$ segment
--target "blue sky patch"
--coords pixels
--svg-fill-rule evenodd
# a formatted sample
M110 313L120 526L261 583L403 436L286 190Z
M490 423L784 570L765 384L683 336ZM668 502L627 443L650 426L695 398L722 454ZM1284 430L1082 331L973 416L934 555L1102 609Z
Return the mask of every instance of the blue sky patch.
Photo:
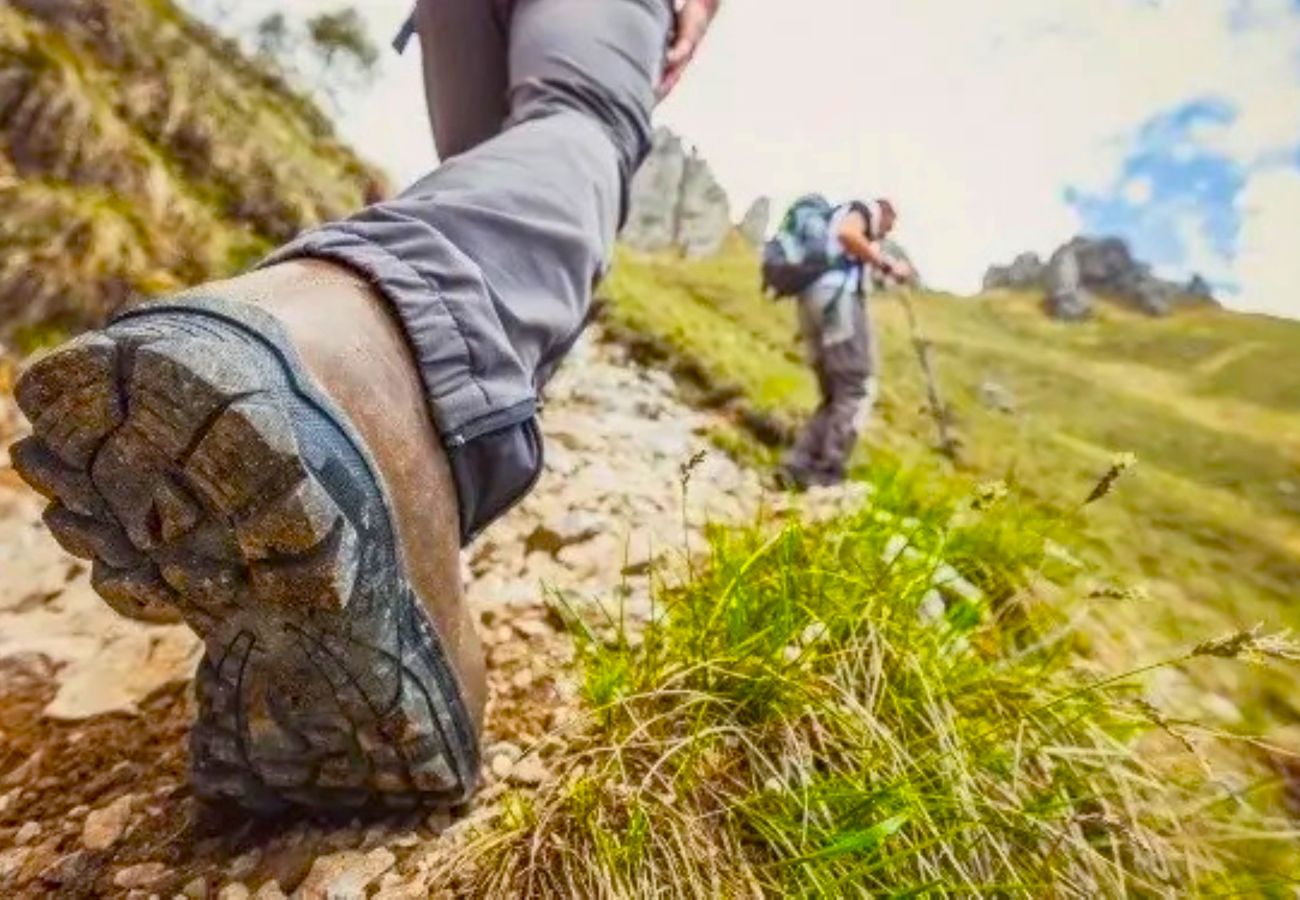
M1235 202L1246 181L1247 171L1233 159L1206 147L1206 137L1233 124L1238 114L1234 105L1215 98L1199 98L1154 116L1138 128L1129 153L1113 183L1103 192L1088 192L1072 187L1065 191L1065 200L1079 213L1085 233L1125 237L1137 256L1170 277L1186 278L1199 268L1206 269L1219 289L1231 293L1237 286L1224 276L1234 258L1241 225Z

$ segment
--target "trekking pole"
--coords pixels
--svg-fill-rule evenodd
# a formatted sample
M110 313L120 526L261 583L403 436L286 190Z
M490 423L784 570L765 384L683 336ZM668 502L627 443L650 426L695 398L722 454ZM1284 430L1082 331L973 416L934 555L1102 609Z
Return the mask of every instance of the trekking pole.
M950 409L943 401L937 376L933 365L932 345L923 332L912 301L912 288L905 285L898 295L906 313L912 338L926 383L930 412L936 423L939 439L937 450L954 462L958 462L962 442L956 432Z

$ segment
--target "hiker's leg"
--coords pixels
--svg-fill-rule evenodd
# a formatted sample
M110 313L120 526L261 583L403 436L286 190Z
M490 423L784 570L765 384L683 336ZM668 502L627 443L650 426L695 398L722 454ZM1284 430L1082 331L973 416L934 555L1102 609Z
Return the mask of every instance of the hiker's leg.
M416 12L416 24L422 52L426 100L439 156L444 162L499 134L509 113L508 95L509 85L508 50L510 0L420 0Z
M819 473L827 482L838 482L844 479L852 452L874 402L874 379L872 375L872 340L863 303L852 297L846 297L844 306L849 330L848 337L823 345L822 363L828 379L831 399L827 406L826 423L821 459L823 464Z
M824 297L819 293L809 292L798 299L798 316L808 364L813 371L818 385L820 401L818 406L800 431L793 445L783 459L783 466L789 475L801 483L807 483L814 472L821 468L821 457L827 424L827 411L831 399L830 386L822 363L823 317Z
M667 0L520 0L510 53L515 85L508 130L457 157L397 199L301 237L252 274L149 305L44 357L23 376L16 394L35 431L15 452L16 468L51 499L50 527L70 551L94 560L94 587L116 610L149 618L181 616L205 640L191 757L199 792L263 809L289 802L331 807L461 803L476 784L483 664L460 592L457 552L461 530L481 523L521 493L539 468L540 450L533 417L535 376L579 328L594 277L608 259L625 181L648 147L650 107L670 18Z
M503 132L450 160L396 198L300 237L273 257L271 263L304 256L330 259L363 274L392 305L410 339L436 424L447 448L458 489L462 525L468 538L525 492L540 468L540 439L534 419L538 381L563 355L584 325L593 285L610 260L628 181L649 148L651 111L671 18L669 0L516 0L509 26L510 112Z

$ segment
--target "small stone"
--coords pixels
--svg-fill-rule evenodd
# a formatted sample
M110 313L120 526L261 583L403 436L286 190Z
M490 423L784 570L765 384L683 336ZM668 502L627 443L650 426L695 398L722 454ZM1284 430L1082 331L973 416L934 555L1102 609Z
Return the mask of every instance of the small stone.
M203 877L196 877L184 885L180 893L189 900L207 900L209 893L209 889L207 879Z
M82 842L87 849L94 851L100 851L108 849L120 839L128 824L134 801L130 794L117 799L107 806L94 810L87 814L82 831Z
M126 867L118 871L113 879L114 885L120 888L129 889L151 889L156 888L167 880L171 874L167 866L159 862L148 862Z
M379 878L396 864L396 857L387 848L378 848L365 855L356 851L346 851L318 858L299 889L298 895L305 900L363 900L368 890Z
M426 817L424 824L434 835L440 835L452 826L453 820L451 813L446 810L435 810Z
M35 840L39 835L41 831L41 825L34 821L28 821L17 831L13 838L13 842L15 846L23 846L28 844Z
M551 774L549 769L536 754L531 754L514 764L509 774L509 780L516 784L530 786L536 786L550 780Z
M225 874L234 881L244 881L255 872L262 859L262 851L256 848L237 857L226 866Z
M256 892L253 896L253 900L286 900L287 896L277 881L273 879L264 883Z
M0 851L0 883L2 883L23 868L32 853L32 849L27 847L16 847Z
M926 593L918 607L918 618L924 624L933 624L942 620L946 614L946 605L942 595L938 590L932 589Z
M61 857L42 870L39 877L44 882L55 885L61 885L73 883L82 878L90 868L93 855L84 850L78 850Z
M71 808L67 814L67 818L74 819L80 819L87 815L90 811L90 807L83 804Z
M520 634L526 637L534 637L543 638L551 636L554 633L552 628L544 621L536 619L523 619L514 622L514 629Z
M519 690L525 690L533 684L534 680L534 674L529 670L525 669L518 672L512 677L511 682L512 686Z
M221 888L217 895L217 900L250 900L251 894L249 888L241 882L232 882Z
M1009 415L1014 415L1017 411L1016 399L1006 387L997 382L990 380L986 380L979 386L978 393L980 401L987 408Z
M510 775L514 765L513 761L506 755L498 755L493 757L490 766L491 773L497 778L502 779L506 778Z

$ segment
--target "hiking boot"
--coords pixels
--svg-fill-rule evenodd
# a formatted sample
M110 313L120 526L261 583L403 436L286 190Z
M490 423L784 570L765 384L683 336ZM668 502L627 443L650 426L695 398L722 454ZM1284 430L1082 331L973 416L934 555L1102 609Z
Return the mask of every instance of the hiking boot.
M486 690L482 652L461 595L456 495L403 335L368 285L333 264L311 261L285 264L129 311L101 330L81 336L34 363L19 381L15 394L35 433L11 449L16 470L50 501L44 521L68 552L93 561L92 585L121 614L148 621L182 620L205 641L206 652L196 675L199 713L191 735L192 775L197 794L269 813L294 805L324 808L447 806L465 802L477 784L479 735Z
M807 490L813 482L813 475L802 468L787 463L778 466L772 473L773 482L777 489L796 493L801 493Z

